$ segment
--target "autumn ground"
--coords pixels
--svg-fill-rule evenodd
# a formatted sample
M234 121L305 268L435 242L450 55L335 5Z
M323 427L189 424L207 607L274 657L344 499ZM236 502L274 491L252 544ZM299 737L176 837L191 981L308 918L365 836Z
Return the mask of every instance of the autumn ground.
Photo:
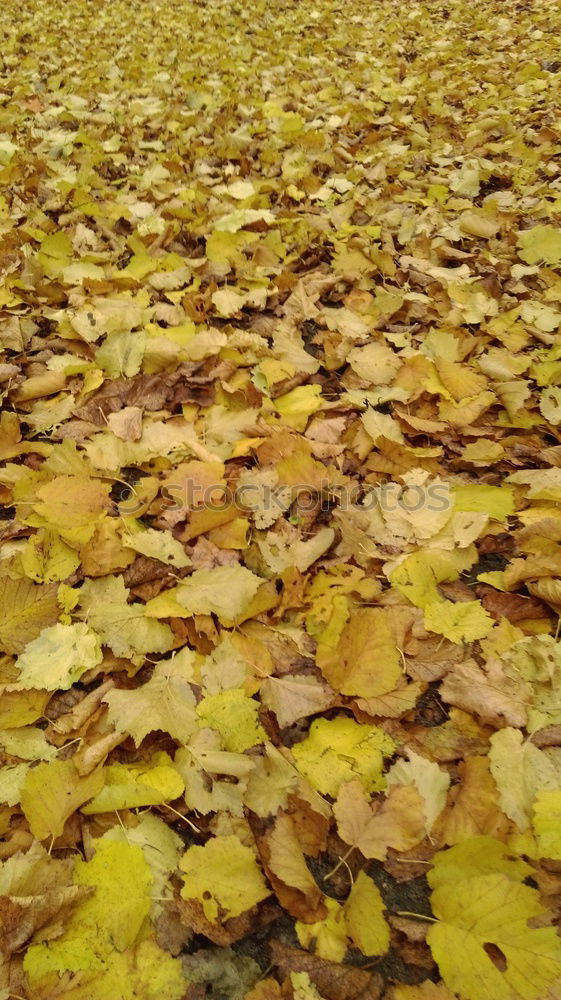
M561 909L561 653L557 638L561 583L561 132L558 4L538 2L311 2L3 2L0 14L0 325L2 542L0 552L0 939L6 1000L380 1000L560 1000L561 946L555 925Z

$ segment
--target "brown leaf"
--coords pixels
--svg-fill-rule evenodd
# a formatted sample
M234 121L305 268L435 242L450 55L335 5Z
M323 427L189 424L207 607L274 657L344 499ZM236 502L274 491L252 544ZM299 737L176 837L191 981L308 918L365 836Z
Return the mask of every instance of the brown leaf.
M296 794L289 794L287 802L287 810L295 830L299 842L305 855L316 858L321 852L326 850L327 840L330 824L330 817L319 813L313 809L310 803L301 798Z
M361 783L355 780L342 784L334 809L339 836L348 844L357 847L366 858L384 859L390 847L398 851L408 850L422 841L425 835L425 825L423 801L413 785L407 786L393 785L383 802L369 803Z
M527 716L526 707L530 700L530 691L522 681L518 682L506 675L503 665L497 660L492 660L480 667L474 660L468 660L456 666L445 678L441 685L440 694L444 701L477 715L485 721L498 726L507 725L518 727L525 725Z
M182 924L196 934L201 934L217 945L224 947L228 947L247 936L250 932L257 916L256 910L249 910L238 916L225 921L221 924L213 924L206 919L201 903L195 899L186 900L182 898L176 901L176 909Z
M551 615L551 611L541 600L520 594L500 592L485 584L481 584L474 588L475 594L481 601L483 606L496 621L505 618L511 622L515 622L532 619L547 618ZM547 599L540 587L530 584L529 589L535 588L535 592Z
M165 904L155 920L154 925L157 943L175 957L186 949L193 937L193 932L187 923L182 922L181 917L182 908L186 900L171 898L166 900Z
M18 897L14 896L5 896L0 898L0 950L6 955L10 955L20 948L41 929L40 939L45 941L62 933L62 925L74 906L93 891L89 886L69 886L48 890L44 894Z
M108 418L108 426L119 439L126 441L138 441L142 435L142 408L135 406L127 406L120 411L110 414Z
M330 962L302 950L285 945L278 941L272 940L271 945L272 961L284 979L292 972L306 972L322 996L329 1000L380 1000L382 992L382 980L378 973Z
M312 676L289 675L282 678L270 677L265 680L261 686L260 692L262 702L276 715L280 728L292 725L297 720L308 717L325 710L333 705L336 699L333 691L324 683Z
M303 852L292 819L287 815L281 814L276 821L272 831L256 840L266 874L281 905L293 916L306 922L311 922L322 919L327 913L322 894L306 864Z
M88 722L100 706L107 691L113 688L114 683L111 679L100 685L76 703L70 711L56 716L56 733L65 736L78 730ZM55 717L50 710L49 715L53 720Z
M152 375L140 375L126 379L107 380L86 402L75 411L75 416L82 420L89 421L99 427L105 427L109 415L119 411L126 407L141 407L144 411L152 412L166 408L173 411L174 407L185 402L198 402L202 405L210 405L215 395L209 384L214 378L209 375L196 378L195 374L202 366L198 363L184 363L173 372L165 372Z
M459 773L460 783L451 791L455 798L451 808L442 821L444 842L449 845L460 843L468 838L486 834L501 840L508 834L510 823L500 809L498 803L496 786L490 772L488 758L483 756L468 757L465 762L460 764Z

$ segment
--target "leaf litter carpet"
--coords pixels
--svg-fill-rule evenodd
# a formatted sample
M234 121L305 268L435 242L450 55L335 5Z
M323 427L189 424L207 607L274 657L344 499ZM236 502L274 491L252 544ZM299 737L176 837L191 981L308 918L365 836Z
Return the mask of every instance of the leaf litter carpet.
M559 6L541 2L278 2L7 2L3 3L0 63L0 385L2 390L0 600L0 941L4 998L92 1000L560 1000L561 989L561 647L558 641L561 575L561 150Z

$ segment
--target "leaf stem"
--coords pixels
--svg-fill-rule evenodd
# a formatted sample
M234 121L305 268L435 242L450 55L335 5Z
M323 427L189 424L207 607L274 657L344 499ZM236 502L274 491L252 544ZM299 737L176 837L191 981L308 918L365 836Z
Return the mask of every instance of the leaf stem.
M422 914L420 914L410 911L398 910L400 911L395 911L395 915L399 916L412 917L420 920L430 922L437 923L439 922L436 918Z

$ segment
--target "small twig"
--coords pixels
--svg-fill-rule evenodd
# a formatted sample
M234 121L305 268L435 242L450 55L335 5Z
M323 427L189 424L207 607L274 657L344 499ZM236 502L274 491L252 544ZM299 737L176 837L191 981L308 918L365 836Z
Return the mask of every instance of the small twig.
M346 864L348 858L354 849L354 846L351 846L344 856L340 857L338 862L334 868L323 877L323 882L331 878L338 871L341 866Z
M395 911L395 915L407 917L412 917L424 921L438 923L439 921L435 918L425 915L420 914L410 911L401 911Z
M185 816L168 804L162 803L163 807L170 810L173 813L179 818L187 823L191 828L193 830L198 833L201 833L201 830Z

